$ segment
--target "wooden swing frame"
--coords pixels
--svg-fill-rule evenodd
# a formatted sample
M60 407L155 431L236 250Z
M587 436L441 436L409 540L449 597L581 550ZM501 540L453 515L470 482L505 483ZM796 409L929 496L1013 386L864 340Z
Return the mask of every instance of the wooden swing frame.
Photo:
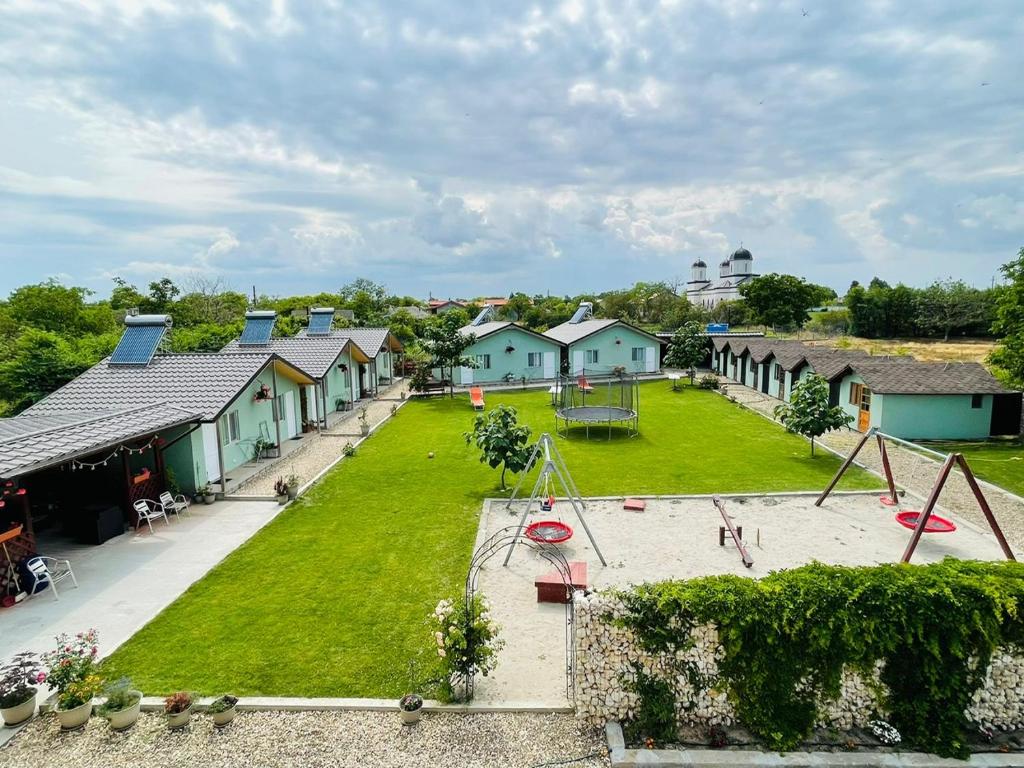
M955 452L947 455L922 509L920 516L900 561L907 564L912 557L936 506L940 495L954 466L959 466L979 506L1008 561L1017 561L966 459L962 453ZM819 508L872 437L876 438L879 449L884 474L892 501L898 499L896 487L885 444L884 438L899 439L881 432L874 426L864 435L852 452L846 458L829 484L814 503Z

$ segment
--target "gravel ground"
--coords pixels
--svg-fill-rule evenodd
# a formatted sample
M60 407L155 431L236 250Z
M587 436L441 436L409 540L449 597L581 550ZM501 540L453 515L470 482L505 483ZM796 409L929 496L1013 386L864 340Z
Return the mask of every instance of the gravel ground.
M94 717L83 731L64 734L53 716L39 717L0 751L0 764L8 768L93 768L97 766L159 766L163 768L237 768L248 766L311 768L352 766L381 768L422 766L527 768L594 754L593 758L569 763L576 768L591 768L609 765L601 732L588 729L569 714L425 714L419 725L403 727L397 713L364 712L240 713L229 727L215 731L209 718L198 714L183 730L169 733L160 714L143 714L137 724L125 733L111 732L104 719Z
M925 455L892 443L887 443L890 465L898 488L905 489L922 498L926 498L939 472L940 463ZM1009 494L993 486L983 485L982 490L1011 546L1024 547L1024 504ZM987 530L988 524L961 472L954 469L940 496L938 506ZM770 416L780 401L723 377L722 382L728 385L728 394L747 407ZM849 455L863 435L850 429L842 429L823 436L818 441L844 455ZM869 444L858 454L857 461L877 472L883 472L877 445Z
M254 475L234 492L233 496L265 497L274 495L274 483L278 477L295 474L305 482L311 479L341 455L346 442L355 443L361 436L358 419L359 407L341 422L331 426L329 430L319 434L309 434L303 440L303 445L284 459L269 466L264 470ZM399 405L399 392L408 388L403 380L380 392L380 399L367 402L360 407L367 407L367 421L373 426L390 418L392 406Z

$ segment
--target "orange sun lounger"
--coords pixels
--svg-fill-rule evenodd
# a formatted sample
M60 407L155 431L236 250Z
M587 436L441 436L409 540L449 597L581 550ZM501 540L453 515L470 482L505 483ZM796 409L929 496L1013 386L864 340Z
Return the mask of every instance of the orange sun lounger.
M484 410L484 401L483 392L480 387L472 387L470 390L470 396L472 405L475 410Z
M593 388L584 376L580 375L577 382L579 390L586 392L591 392Z

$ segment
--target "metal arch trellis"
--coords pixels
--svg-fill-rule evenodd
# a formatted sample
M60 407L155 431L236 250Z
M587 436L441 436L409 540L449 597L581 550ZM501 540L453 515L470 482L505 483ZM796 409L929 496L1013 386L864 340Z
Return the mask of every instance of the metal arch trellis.
M520 537L516 525L500 529L484 541L473 553L465 582L465 595L467 610L467 619L471 624L474 620L474 602L480 571L491 558L505 549L511 550L517 543L525 546L538 554L555 568L565 586L568 600L565 604L566 693L569 700L573 702L575 673L574 601L575 591L572 586L570 566L563 553L554 545ZM472 699L476 669L471 668L461 682L465 689L467 701ZM472 656L473 648L467 648L467 656ZM467 638L473 638L473 633L467 633Z

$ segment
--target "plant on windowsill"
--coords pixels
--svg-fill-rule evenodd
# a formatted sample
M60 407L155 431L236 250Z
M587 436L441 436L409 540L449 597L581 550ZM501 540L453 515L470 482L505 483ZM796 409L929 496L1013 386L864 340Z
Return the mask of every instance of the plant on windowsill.
M361 435L366 436L370 433L370 426L368 422L368 413L366 408L361 408L359 417L358 418L360 425L360 429Z
M34 714L37 686L46 680L46 675L42 670L35 654L24 652L13 656L9 662L0 669L0 714L5 725L14 726L29 719Z
M215 727L222 728L229 724L234 718L236 713L237 697L227 694L225 694L210 704L206 711L212 716Z
M209 505L213 504L216 499L216 495L214 489L209 483L206 483L199 488L197 493L202 499L204 504Z
M140 711L142 696L142 692L134 689L130 678L124 677L109 685L104 692L106 700L99 708L98 713L107 719L112 730L120 731L131 727L137 721Z
M167 725L169 729L177 729L185 726L189 722L194 702L194 698L192 694L188 692L180 691L165 699L165 705L164 710L167 721Z
M284 505L288 500L288 485L284 478L279 477L275 482L274 488L276 499L279 505Z

